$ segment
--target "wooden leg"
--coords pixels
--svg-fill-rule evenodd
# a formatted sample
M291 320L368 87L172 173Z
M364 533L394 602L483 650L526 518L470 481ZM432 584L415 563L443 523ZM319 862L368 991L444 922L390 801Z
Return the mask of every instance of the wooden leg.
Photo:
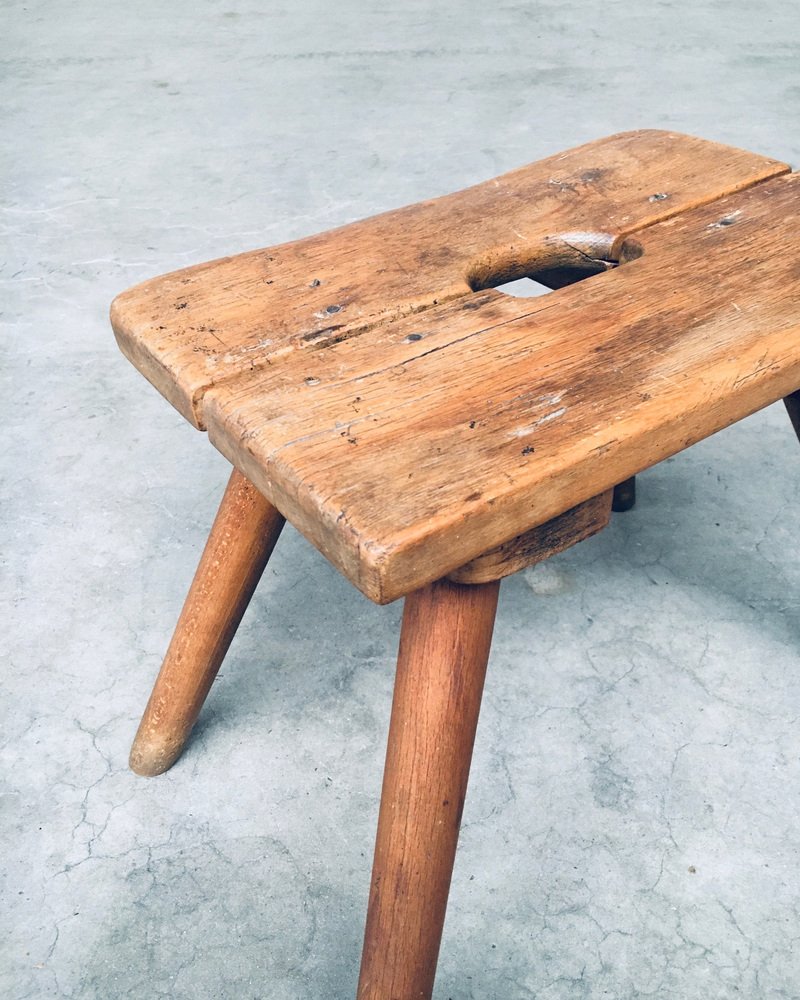
M499 581L470 586L441 580L407 597L404 611L358 995L358 1000L427 1000L431 997L498 596Z
M138 775L153 776L166 771L180 755L284 524L284 519L244 476L234 469L227 487L171 642L138 730L130 755L130 766Z
M784 398L784 402L792 424L799 440L800 438L800 389L798 391Z
M636 498L636 478L634 476L615 486L613 491L612 512L624 512L630 510L635 506Z

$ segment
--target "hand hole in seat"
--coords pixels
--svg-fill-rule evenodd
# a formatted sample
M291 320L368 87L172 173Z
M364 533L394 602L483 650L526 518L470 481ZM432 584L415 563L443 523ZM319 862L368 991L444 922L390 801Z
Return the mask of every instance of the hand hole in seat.
M585 232L570 232L546 237L537 244L494 248L482 254L471 263L466 279L474 292L490 288L515 297L534 297L613 269L642 255L643 249L640 243L631 237L619 238L607 233Z
M549 293L553 289L540 282L528 277L524 277L497 285L492 286L497 291L510 296L527 298L540 296Z

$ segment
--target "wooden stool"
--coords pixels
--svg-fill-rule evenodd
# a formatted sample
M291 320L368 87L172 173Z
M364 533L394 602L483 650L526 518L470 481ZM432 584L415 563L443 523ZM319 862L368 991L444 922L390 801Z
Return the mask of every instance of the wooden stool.
M287 517L368 598L381 604L406 596L358 997L362 1000L417 1000L431 995L501 578L572 545L606 525L611 511L631 506L635 474L783 396L800 435L800 183L785 164L676 133L641 131L599 140L468 189L302 240L189 268L140 284L114 300L111 320L123 353L232 462L234 470L133 747L130 766L139 774L158 775L178 758ZM512 298L494 287L525 276L559 291L539 298Z

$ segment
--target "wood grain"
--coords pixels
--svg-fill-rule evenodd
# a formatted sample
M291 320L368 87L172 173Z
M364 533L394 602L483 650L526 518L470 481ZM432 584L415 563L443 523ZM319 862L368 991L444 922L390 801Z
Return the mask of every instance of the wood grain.
M569 548L602 530L609 523L612 506L612 490L608 491L559 515L555 518L496 547L448 575L451 581L466 584L480 584L502 579L519 571L537 564Z
M373 330L369 338L350 339L209 391L205 408L211 439L339 569L372 599L384 603L453 571L486 551L548 520L796 389L800 379L800 191L797 174L778 178L639 232L635 238L642 255L614 269L537 299L516 299L488 290Z
M499 582L470 586L441 581L410 595L405 602L358 995L358 1000L427 1000L431 996L496 610Z
M266 499L238 472L233 470L174 634L138 730L130 755L130 766L136 773L147 776L157 775L171 767L181 753L284 524L284 519Z
M116 297L111 310L112 324L122 351L191 422L203 427L203 396L209 387L235 379L243 372L275 365L295 353L306 354L308 366L322 347L499 282L544 270L554 263L585 267L597 241L581 242L585 229L618 237L789 169L770 158L680 134L651 130L620 134L553 156L452 195L420 203L298 241L202 264L144 282Z

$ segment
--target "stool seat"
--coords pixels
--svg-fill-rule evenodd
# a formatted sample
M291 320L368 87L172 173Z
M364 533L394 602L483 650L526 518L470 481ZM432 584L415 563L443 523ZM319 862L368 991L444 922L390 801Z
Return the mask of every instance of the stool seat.
M796 388L800 380L797 211L799 186L784 164L686 136L651 131L622 134L551 158L465 191L270 250L225 259L146 282L116 298L112 320L123 350L194 423L207 428L213 443L368 597L384 603L416 589ZM489 287L525 275L555 286L589 275L594 277L535 299L513 298Z

